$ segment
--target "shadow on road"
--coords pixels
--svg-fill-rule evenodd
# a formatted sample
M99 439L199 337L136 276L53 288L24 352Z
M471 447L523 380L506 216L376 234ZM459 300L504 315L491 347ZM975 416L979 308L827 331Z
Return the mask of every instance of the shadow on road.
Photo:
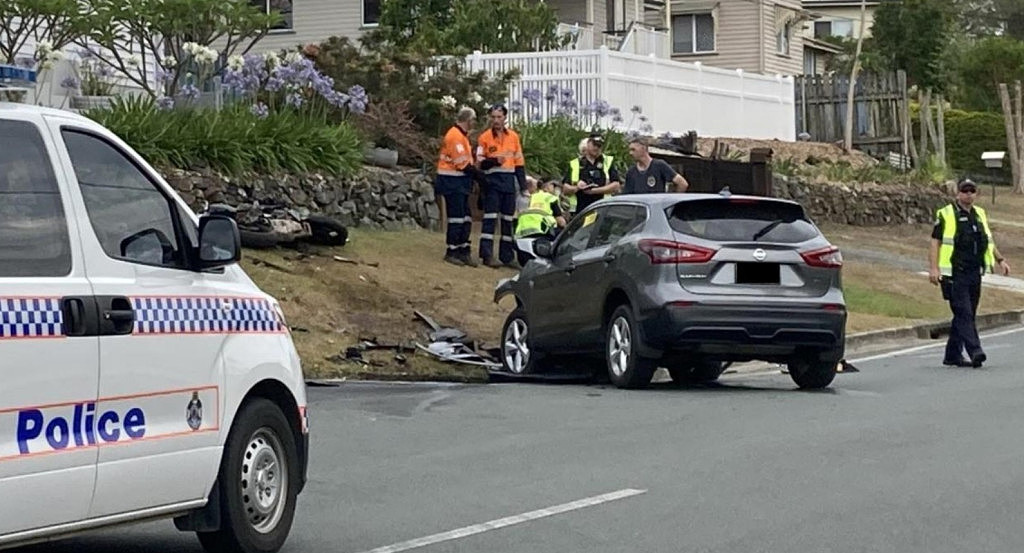
M39 544L10 550L10 553L202 553L202 549L195 537L188 535L158 535L148 535L144 540L136 537L104 535L87 535L60 541Z

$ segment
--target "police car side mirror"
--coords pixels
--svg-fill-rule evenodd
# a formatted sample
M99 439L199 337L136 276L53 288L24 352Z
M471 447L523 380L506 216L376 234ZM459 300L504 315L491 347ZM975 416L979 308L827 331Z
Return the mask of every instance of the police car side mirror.
M205 215L200 218L199 227L199 247L198 258L200 269L209 269L222 267L238 262L241 258L241 240L237 225L234 220L229 217L221 215Z
M554 251L553 242L545 238L537 238L533 245L533 251L538 257L545 258L552 258Z

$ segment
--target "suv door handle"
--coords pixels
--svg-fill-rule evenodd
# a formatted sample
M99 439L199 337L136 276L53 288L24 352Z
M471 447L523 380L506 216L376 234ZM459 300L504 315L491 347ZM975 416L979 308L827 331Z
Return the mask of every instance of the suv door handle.
M98 296L97 300L101 314L100 327L100 335L104 336L115 335L127 335L133 332L135 320L135 312L128 298L121 296Z

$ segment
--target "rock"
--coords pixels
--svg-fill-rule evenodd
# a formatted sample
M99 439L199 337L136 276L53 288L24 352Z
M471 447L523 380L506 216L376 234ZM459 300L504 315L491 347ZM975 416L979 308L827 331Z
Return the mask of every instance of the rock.
M429 219L432 221L440 221L440 210L436 203L430 203L425 206L427 217Z
M384 229L388 231L397 231L402 230L403 226L400 222L393 220L386 220L383 224Z

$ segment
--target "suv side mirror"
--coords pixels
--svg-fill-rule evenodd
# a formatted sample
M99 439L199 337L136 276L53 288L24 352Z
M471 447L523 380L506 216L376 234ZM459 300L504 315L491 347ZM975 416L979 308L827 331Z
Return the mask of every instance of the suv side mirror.
M234 220L229 217L221 215L205 215L200 218L199 225L199 247L198 258L200 269L209 269L223 267L238 262L241 258L241 243L239 230Z
M554 253L554 246L552 241L546 238L537 238L533 245L533 250L535 255L542 258L546 258L550 259Z

